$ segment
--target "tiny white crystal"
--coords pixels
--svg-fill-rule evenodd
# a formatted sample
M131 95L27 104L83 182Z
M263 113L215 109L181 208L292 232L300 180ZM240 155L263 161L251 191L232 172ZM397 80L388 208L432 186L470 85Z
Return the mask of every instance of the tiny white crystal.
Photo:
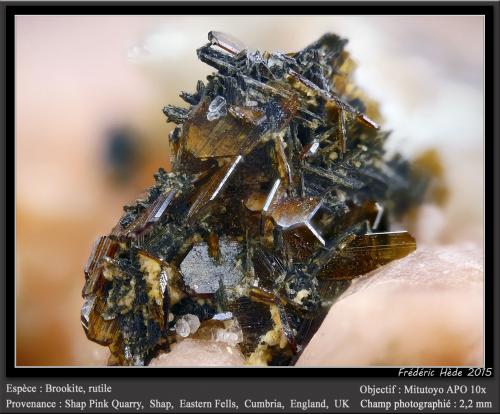
M215 331L213 336L213 340L217 342L222 342L234 346L239 343L243 341L243 333L237 321L238 320L228 320L224 322L225 328L220 328Z
M182 337L188 337L190 333L190 330L189 325L185 319L181 318L176 322L175 327L175 329L177 334Z
M216 96L212 101L209 106L207 114L207 119L208 121L212 121L218 119L223 116L227 115L226 102L225 98L221 96Z
M226 320L231 319L233 316L232 312L225 312L223 313L219 313L215 315L214 315L212 319L215 320L223 321Z
M195 315L187 314L180 317L177 321L175 327L176 332L179 336L186 337L193 334L197 331L200 326L200 322L199 318Z

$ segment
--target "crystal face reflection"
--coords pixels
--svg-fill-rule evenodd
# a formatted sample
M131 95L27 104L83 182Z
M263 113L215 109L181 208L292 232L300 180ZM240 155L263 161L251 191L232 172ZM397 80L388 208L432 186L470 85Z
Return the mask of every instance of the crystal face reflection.
M205 293L203 294L215 293L221 285L230 288L234 286L242 279L244 275L238 264L237 260L241 253L241 244L235 241L220 240L218 246L218 252L215 253L215 257L211 257L208 244L204 243L195 244L180 265L180 270L185 284L187 285L197 293Z

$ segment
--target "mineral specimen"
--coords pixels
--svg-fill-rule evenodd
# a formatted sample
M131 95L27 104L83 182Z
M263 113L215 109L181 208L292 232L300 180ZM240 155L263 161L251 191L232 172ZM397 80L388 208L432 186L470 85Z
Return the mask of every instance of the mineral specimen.
M203 338L239 346L248 364L293 365L334 302L354 278L391 261L405 256L416 248L415 241L406 231L392 231L391 224L423 199L428 176L400 156L387 159L383 146L389 134L380 129L377 108L351 81L353 63L344 48L346 41L331 33L297 53L258 53L223 34L211 31L208 44L197 50L199 59L217 69L204 83L199 81L194 93L182 92L181 97L190 105L186 108L168 106L163 109L168 121L177 124L170 136L173 169L170 173L161 168L155 176L156 183L134 204L123 208L125 212L111 233L97 240L85 270L84 303L80 316L88 339L110 347L109 365L148 365L153 357L169 351L170 345L185 338Z

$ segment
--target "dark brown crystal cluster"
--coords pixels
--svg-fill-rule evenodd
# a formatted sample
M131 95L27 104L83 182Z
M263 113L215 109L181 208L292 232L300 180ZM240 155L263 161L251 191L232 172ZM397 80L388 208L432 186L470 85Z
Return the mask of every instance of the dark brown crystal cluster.
M344 48L346 41L331 33L297 53L258 53L223 34L211 31L208 44L197 50L199 59L217 69L205 83L199 80L194 93L181 92L187 108L168 106L163 109L168 121L178 124L169 137L174 170L167 172L161 168L155 176L155 183L137 202L124 208L124 214L110 234L98 239L85 269L84 304L80 315L88 338L111 349L109 365L146 365L158 354L168 352L172 344L188 337L226 342L240 348L248 364L293 365L321 323L333 302L348 286L352 279L411 252L416 248L414 239L407 231L395 231L390 225L422 199L428 178L399 156L385 158L384 144L389 134L379 129L377 108L351 82L350 74L353 64Z

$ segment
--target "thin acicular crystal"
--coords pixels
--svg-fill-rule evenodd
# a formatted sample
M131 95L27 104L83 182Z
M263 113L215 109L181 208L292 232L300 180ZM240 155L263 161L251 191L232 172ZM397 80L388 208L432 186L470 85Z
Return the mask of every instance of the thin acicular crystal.
M237 165L242 159L242 155L239 155L234 161L221 181L210 198L210 200L211 200L215 199L223 187L226 182L233 172Z
M377 202L376 201L375 205L377 209L377 215L374 221L372 226L372 230L376 230L379 226L384 212L384 208Z
M175 195L175 191L171 191L165 198L162 203L158 209L154 214L153 219L155 221L159 220L166 209Z
M279 186L280 184L281 179L277 179L273 185L272 189L271 190L268 195L262 210L264 211L264 212L268 210Z

